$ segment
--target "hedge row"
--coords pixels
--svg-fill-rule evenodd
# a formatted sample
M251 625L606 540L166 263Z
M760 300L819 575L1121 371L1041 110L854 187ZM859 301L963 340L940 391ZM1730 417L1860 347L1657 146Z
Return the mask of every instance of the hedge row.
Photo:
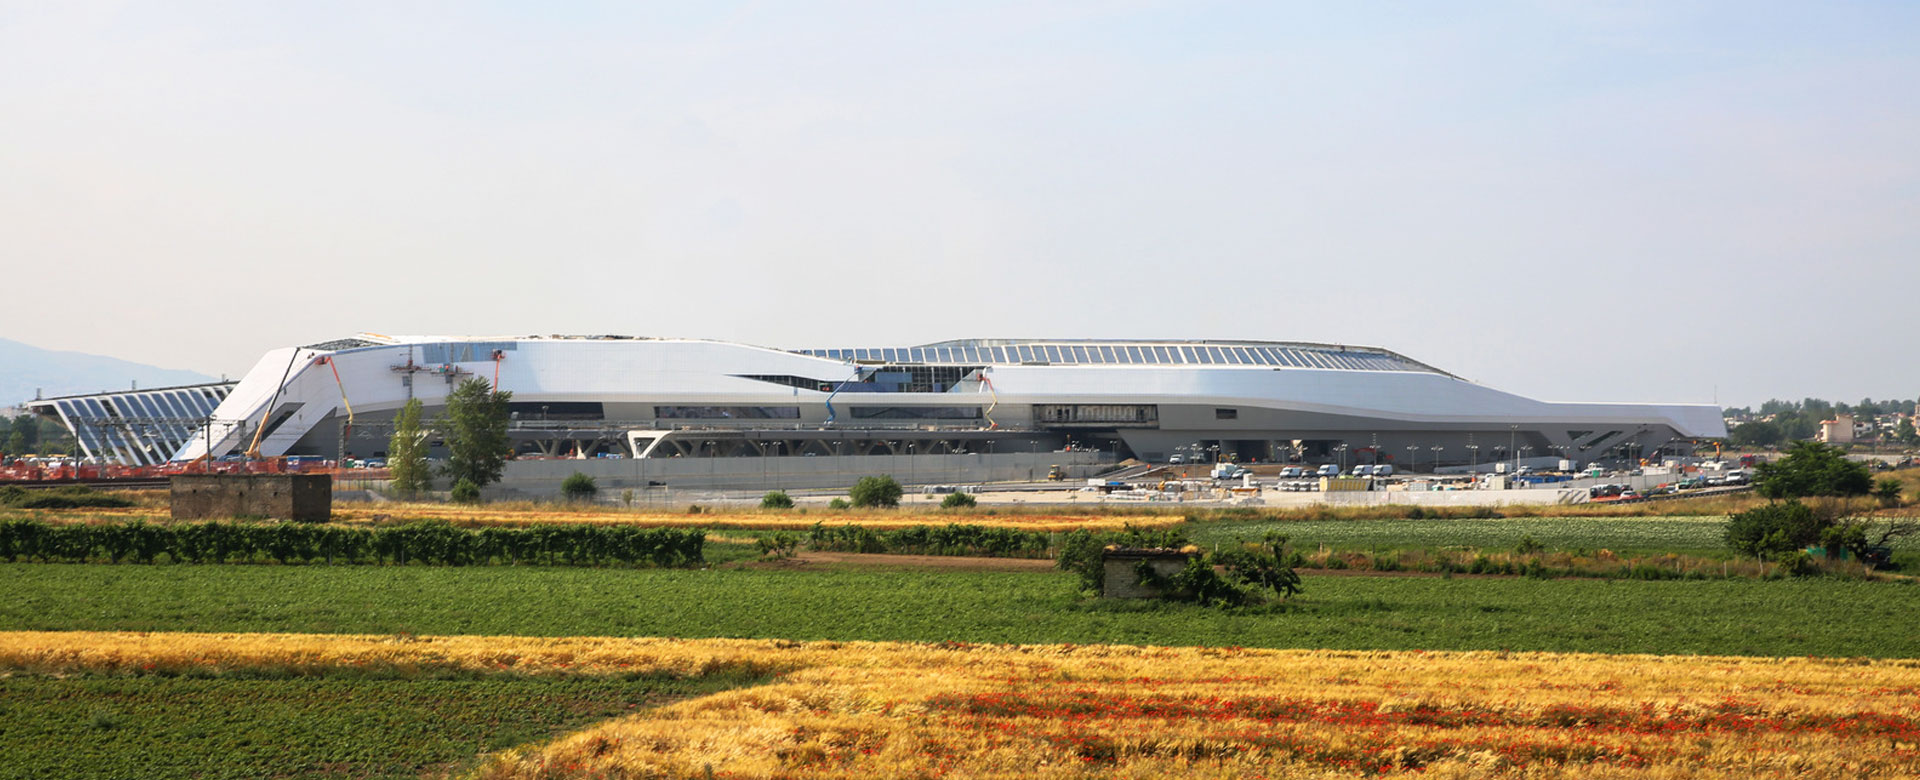
M262 562L328 564L452 565L685 566L702 564L705 531L581 525L465 530L440 522L424 522L385 528L356 528L302 523L248 524L214 522L163 526L139 522L93 525L57 525L35 520L0 521L0 562L161 562L202 564Z
M0 487L0 506L23 509L121 508L133 506L133 502L125 498L104 494L83 486L71 486L45 490L30 491L16 486Z
M1016 530L975 525L918 526L880 531L856 525L827 527L817 523L812 526L806 539L807 548L824 551L957 556L1048 558L1052 537L1049 532Z

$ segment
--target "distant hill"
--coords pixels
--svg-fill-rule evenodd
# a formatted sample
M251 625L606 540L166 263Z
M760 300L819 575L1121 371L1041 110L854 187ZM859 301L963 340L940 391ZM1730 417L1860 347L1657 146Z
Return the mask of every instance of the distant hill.
M212 382L218 379L192 371L168 369L87 353L48 350L0 338L0 406L7 406L34 399L37 388L47 397L129 389L135 381L143 388Z

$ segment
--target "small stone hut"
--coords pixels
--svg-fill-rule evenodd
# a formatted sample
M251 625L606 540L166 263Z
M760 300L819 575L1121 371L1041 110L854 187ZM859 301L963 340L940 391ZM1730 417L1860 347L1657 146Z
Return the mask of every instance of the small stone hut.
M170 501L172 518L176 520L197 520L259 517L308 522L325 522L330 519L332 495L331 474L213 474L209 475L176 475L170 479Z
M1110 547L1103 551L1103 568L1101 584L1101 597L1106 598L1127 599L1160 598L1166 595L1158 589L1140 583L1137 568L1143 561L1160 577L1171 577L1185 569L1189 561L1201 554L1197 548L1190 546L1185 548L1128 548Z

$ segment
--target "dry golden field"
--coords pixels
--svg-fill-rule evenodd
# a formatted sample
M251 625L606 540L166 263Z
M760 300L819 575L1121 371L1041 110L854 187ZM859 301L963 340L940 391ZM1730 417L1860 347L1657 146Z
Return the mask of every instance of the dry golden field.
M758 673L776 675L767 682L608 721L554 741L497 755L477 771L480 778L669 777L1119 777L1906 778L1920 776L1920 661L1488 653L1357 652L1083 646L1033 646L588 638L414 637L53 632L0 634L0 672L117 674L257 672L318 675L344 669L404 676L453 673L571 675Z

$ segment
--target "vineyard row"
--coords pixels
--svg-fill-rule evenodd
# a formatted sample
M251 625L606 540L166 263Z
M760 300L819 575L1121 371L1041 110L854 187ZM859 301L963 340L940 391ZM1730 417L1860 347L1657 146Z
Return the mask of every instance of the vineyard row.
M215 564L234 563L422 565L687 566L703 564L704 531L695 529L660 529L579 525L465 530L443 523L419 523L376 529L291 523L253 524L214 522L155 526L141 522L90 525L47 523L35 520L0 521L0 562L92 563L105 562Z

